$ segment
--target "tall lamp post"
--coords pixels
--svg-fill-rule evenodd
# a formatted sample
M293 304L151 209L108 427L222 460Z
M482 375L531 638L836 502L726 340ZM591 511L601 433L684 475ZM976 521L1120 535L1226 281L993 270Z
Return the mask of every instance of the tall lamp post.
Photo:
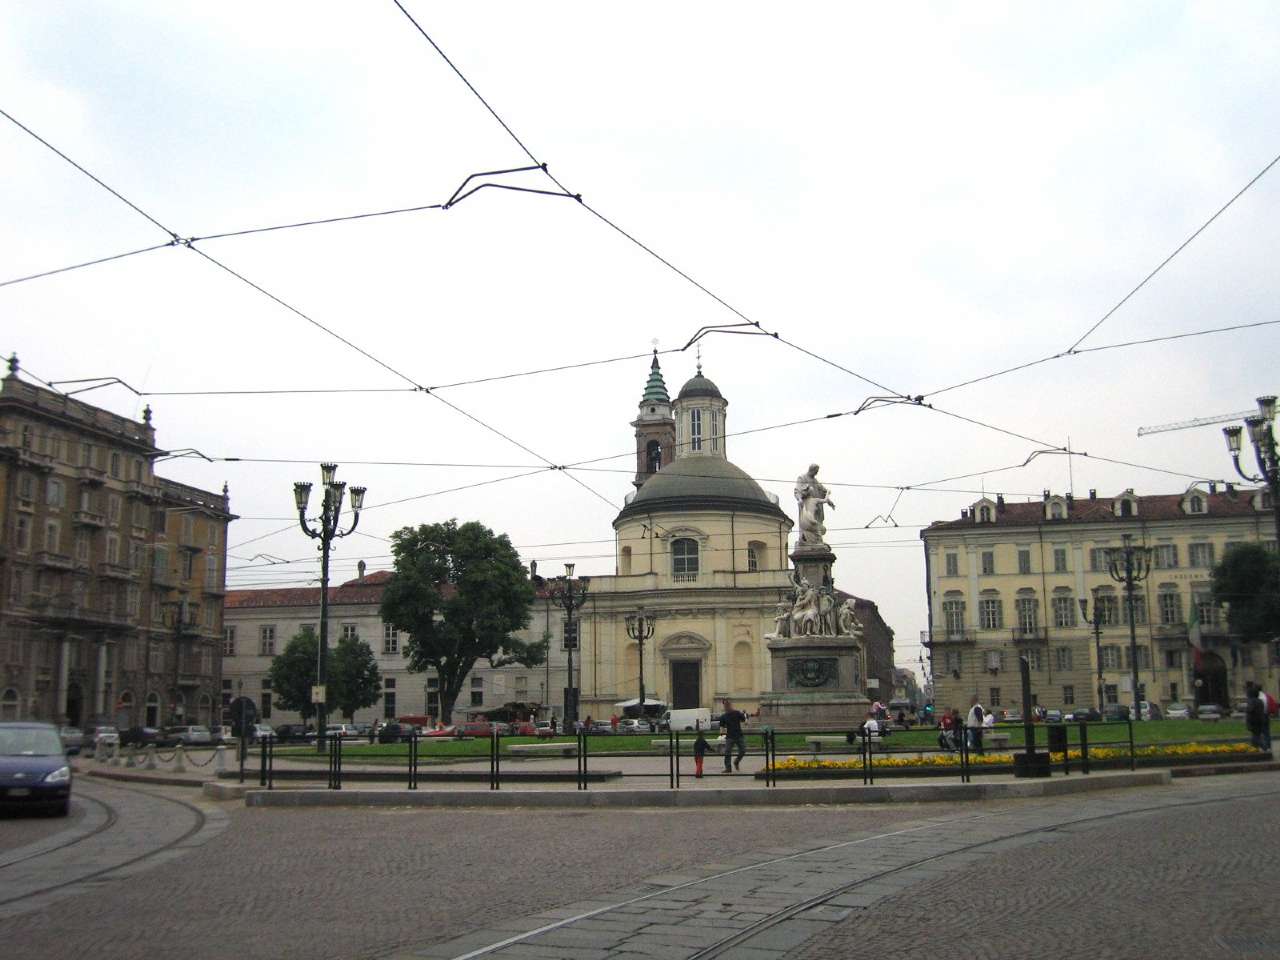
M1238 425L1229 426L1223 430L1237 473L1248 482L1266 484L1270 494L1277 539L1280 543L1280 464L1274 427L1277 399L1274 395L1256 398L1260 414L1244 419L1260 474L1255 476L1245 473L1240 464L1242 428Z
M300 528L310 537L320 541L319 549L322 555L320 628L319 645L317 660L316 686L320 688L317 707L317 752L324 752L324 733L327 721L324 686L326 682L325 671L328 648L328 589L330 548L333 540L350 535L357 528L366 488L354 486L351 491L351 506L353 517L350 528L344 531L340 529L340 519L346 484L335 480L337 465L333 463L321 463L322 484L324 489L320 516L316 528L308 525L306 513L312 486L310 482L295 482L294 487L295 504L298 511Z
M1122 547L1111 549L1108 554L1109 574L1114 581L1124 584L1126 602L1130 631L1131 680L1133 689L1133 720L1141 720L1136 635L1136 623L1134 613L1135 584L1142 582L1151 572L1152 548L1133 544L1133 534L1124 534ZM1095 598L1095 616L1097 603Z
M1095 653L1097 664L1097 708L1100 714L1104 709L1104 696L1103 667L1101 653L1101 630L1104 619L1095 590L1094 601L1094 614L1091 620L1088 614L1088 600L1082 597L1078 599L1079 606L1083 622L1092 627L1095 641Z
M576 722L578 710L578 690L574 679L573 652L578 646L578 631L574 619L574 611L584 605L589 586L589 577L574 578L575 563L565 563L565 575L551 580L550 592L551 600L566 611L566 619L563 642L568 655L568 682L564 697L564 717L566 726Z
M625 619L627 634L633 640L637 641L639 648L639 704L640 718L644 721L646 700L644 677L644 643L654 635L656 624L656 618L646 614L642 606L636 614L627 615Z

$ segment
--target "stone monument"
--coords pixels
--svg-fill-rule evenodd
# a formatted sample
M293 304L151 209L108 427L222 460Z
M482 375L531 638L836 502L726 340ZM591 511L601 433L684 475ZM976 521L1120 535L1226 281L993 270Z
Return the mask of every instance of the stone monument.
M846 731L856 728L865 717L870 701L865 694L865 657L862 625L856 620L854 599L838 600L831 571L835 556L825 541L824 507L836 508L823 484L817 480L818 464L813 464L796 480L795 495L799 509L799 539L791 558L795 566L793 593L778 609L775 632L764 637L772 659L771 689L761 700L760 721L779 730Z

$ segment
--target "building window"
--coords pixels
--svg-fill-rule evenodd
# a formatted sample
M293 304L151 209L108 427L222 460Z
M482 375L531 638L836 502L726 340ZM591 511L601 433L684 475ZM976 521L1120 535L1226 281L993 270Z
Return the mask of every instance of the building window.
M956 650L948 650L945 655L946 670L950 673L958 676L963 667L963 660L962 651Z
M1072 685L1065 685L1063 688L1063 705L1071 705L1075 703L1074 686Z
M1042 654L1040 649L1028 649L1022 654L1027 660L1030 671L1039 671L1043 669L1043 661Z
M61 480L52 478L47 481L46 498L46 502L49 507L54 508L60 508L65 506L65 490Z
M651 473L657 473L661 468L662 452L660 443L657 439L648 441L646 448L646 472Z
M1132 605L1134 623L1140 626L1147 624L1147 612L1146 599L1145 595L1135 593ZM1127 624L1129 620L1129 608L1127 600L1122 608L1124 623Z
M958 576L958 555L955 553L947 553L945 556L945 576Z
M522 701L526 699L528 694L528 677L523 675L515 677L514 684L515 696L518 701Z
M1031 554L1030 550L1018 550L1018 569L1020 574L1027 574L1031 573Z
M763 568L764 559L766 555L766 547L764 543L757 541L753 541L748 544L747 558L748 562L748 572L754 572Z
M1136 649L1139 669L1144 669L1149 670L1151 667L1150 649L1145 646L1138 646ZM1127 645L1124 649L1125 669L1130 671L1133 667L1132 650Z
M355 624L341 624L341 640L346 641L355 641L359 639L357 627Z
M994 551L984 551L981 555L981 571L983 575L994 575L995 571L994 555Z
M965 628L965 600L956 598L944 600L943 608L946 636L962 636Z
M1063 646L1055 649L1055 655L1056 669L1060 671L1067 671L1073 669L1072 662L1073 660L1071 648Z
M483 690L472 690L470 693L470 700L471 706L476 707L483 706L484 700L484 695Z
M1091 548L1089 552L1090 560L1090 570L1094 572L1105 572L1109 571L1109 561L1111 548L1101 547L1097 548Z
M220 587L221 583L219 564L219 559L217 556L209 555L205 559L205 586L207 590L216 590Z
M1183 651L1179 650L1165 650L1165 666L1169 669L1181 669L1183 666Z
M1067 550L1064 548L1054 548L1053 553L1054 573L1064 573L1068 572L1067 557Z
M45 534L44 549L49 552L59 552L60 546L60 526L58 522L54 521L46 521Z
M118 535L114 534L108 534L106 538L106 543L105 558L107 563L114 565L119 565L120 559L120 539Z
M1103 626L1114 626L1120 623L1119 603L1117 596L1113 593L1101 591L1095 594L1095 612L1094 619Z
M273 625L264 625L260 627L260 656L275 656L275 651L276 627Z
M1076 621L1077 605L1074 598L1070 594L1054 595L1052 599L1054 622L1055 627L1075 627Z
M718 444L718 434L719 430L718 423L718 412L715 410L711 410L711 450L716 451L719 449Z
M689 582L697 579L699 567L698 542L690 538L678 538L672 541L673 579L678 582Z
M979 623L981 628L988 630L999 629L1003 627L1003 619L1002 602L999 597L984 597L979 599Z
M1102 668L1108 670L1116 670L1120 668L1121 656L1119 647L1114 645L1109 645L1102 648Z
M383 711L384 719L391 720L395 720L397 713L397 693L393 690L385 690L383 694Z
M383 654L395 654L399 652L399 645L398 632L394 625L387 623L383 623Z
M1108 684L1104 686L1104 699L1107 704L1113 705L1118 703L1118 686L1113 684Z
M429 677L427 680L427 690L438 690L439 686L439 677Z
M980 522L989 523L992 521L992 514L990 506L984 504L979 511L979 516Z
M1000 692L1000 687L991 687L989 690L989 706L993 707L997 707L1001 705Z
M692 450L699 451L702 449L702 411L696 408L690 411L690 445Z
M1158 602L1161 624L1168 625L1180 624L1184 622L1180 593L1175 589L1161 589L1158 595Z
M119 452L112 452L110 455L109 468L110 476L118 480L121 476L121 458Z
M1214 544L1210 542L1189 544L1189 563L1190 567L1211 568L1214 564Z
M90 540L88 534L83 531L78 531L75 535L74 545L75 557L79 563L86 565L90 562Z
M31 532L31 526L29 518L25 516L18 515L15 520L15 533L16 549L21 552L26 552L30 550Z
M268 691L261 694L261 703L260 714L263 719L266 720L271 718L272 696Z
M1219 608L1209 593L1197 593L1193 598L1196 616L1201 627L1219 627Z
M1205 512L1204 499L1197 495L1193 495L1189 501L1189 508L1188 512L1192 514L1200 514Z
M1038 599L1034 597L1018 597L1015 602L1016 606L1019 630L1025 633L1034 633L1038 628Z
M1057 520L1064 519L1064 509L1062 503L1055 501L1050 505L1050 519Z
M1178 548L1176 544L1159 544L1154 547L1153 554L1153 567L1159 569L1169 569L1178 567Z
M1179 699L1179 684L1175 682L1171 682L1169 685L1170 695L1170 700L1176 703Z
M223 634L223 657L232 657L236 656L236 626L225 626Z

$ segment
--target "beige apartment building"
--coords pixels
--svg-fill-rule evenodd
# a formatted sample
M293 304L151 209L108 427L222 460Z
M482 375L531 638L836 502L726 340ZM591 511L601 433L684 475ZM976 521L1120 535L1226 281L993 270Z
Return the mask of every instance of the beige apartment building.
M140 423L20 379L17 357L11 357L0 390L0 679L0 720L37 719L74 725L113 724L120 726L218 722L219 640L221 636L227 526L231 519L226 491L216 494L154 476L153 462L164 452L157 447L149 407Z
M1236 543L1261 542L1275 550L1274 506L1267 491L1195 484L1181 494L1137 496L1129 489L1114 497L1045 495L1041 502L1008 503L1001 497L980 499L954 520L936 522L923 530L930 627L921 638L929 652L935 705L965 709L973 696L996 710L1022 707L1019 656L1027 656L1031 669L1033 700L1038 706L1069 710L1132 702L1130 636L1124 587L1110 577L1106 550L1121 546L1123 534L1154 550L1152 568L1134 596L1140 695L1163 706L1173 702L1233 704L1244 696L1245 681L1255 680L1275 695L1280 667L1280 645L1245 644L1228 632L1225 617L1210 595L1211 569ZM1087 599L1090 619L1101 618L1100 639L1080 615L1079 598Z

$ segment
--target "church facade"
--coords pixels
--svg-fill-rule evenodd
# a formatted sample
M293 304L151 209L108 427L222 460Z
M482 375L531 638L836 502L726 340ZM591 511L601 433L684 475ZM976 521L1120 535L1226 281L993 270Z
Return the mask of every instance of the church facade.
M724 697L753 712L771 686L771 659L764 637L774 631L779 608L794 592L788 542L793 522L776 498L727 458L727 400L700 368L671 400L655 355L634 426L636 449L635 489L614 521L617 575L592 578L585 606L574 615L580 620L579 715L601 718L618 712L617 703L638 697L642 664L647 698L665 701L674 709L713 707ZM628 636L625 617L641 610L655 619L654 635L642 645ZM859 616L874 623L891 670L893 637L870 602L859 601Z

